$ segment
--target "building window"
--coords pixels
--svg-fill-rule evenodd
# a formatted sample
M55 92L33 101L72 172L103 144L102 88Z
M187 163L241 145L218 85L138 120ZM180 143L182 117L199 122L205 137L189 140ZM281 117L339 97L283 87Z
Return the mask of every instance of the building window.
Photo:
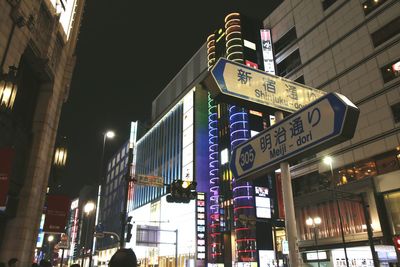
M284 76L301 64L301 60L299 50L297 49L287 57L279 63L277 65L278 75L280 76Z
M391 106L392 114L393 112L394 121L395 123L399 123L400 121L400 102L397 103Z
M336 0L322 0L322 4L323 10L326 10L327 9L336 2L338 1Z
M382 67L381 68L381 72L383 79L384 83L386 83L400 76L400 59L397 59L397 60L390 63Z
M362 5L365 15L367 15L376 9L387 1L388 0L364 0L362 3Z
M296 30L295 27L293 27L277 41L274 44L275 55L276 54L277 54L294 42L297 38Z
M372 40L375 47L376 47L385 42L391 38L399 33L400 33L400 17L398 17L393 20L378 30L371 34Z

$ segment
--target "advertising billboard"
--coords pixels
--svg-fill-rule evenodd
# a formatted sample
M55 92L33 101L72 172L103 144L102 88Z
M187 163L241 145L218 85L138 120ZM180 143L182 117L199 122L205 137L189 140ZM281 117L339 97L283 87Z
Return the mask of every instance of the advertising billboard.
M194 93L191 89L187 95L183 99L183 110L184 114L182 128L183 129L182 138L183 155L182 160L182 180L193 181L193 159L194 158L193 151L193 142L194 126L193 128L194 110L193 108L194 104Z
M46 217L44 225L44 232L62 233L64 231L70 209L71 202L69 197L62 195L47 195L47 204Z
M262 51L264 66L264 70L269 73L271 74L275 74L275 66L273 52L272 46L271 31L268 29L261 29L260 31L261 39Z

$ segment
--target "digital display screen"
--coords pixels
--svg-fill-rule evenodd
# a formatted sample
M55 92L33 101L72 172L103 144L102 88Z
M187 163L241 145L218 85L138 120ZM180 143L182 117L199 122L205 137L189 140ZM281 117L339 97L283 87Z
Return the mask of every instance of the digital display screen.
M256 212L256 216L259 218L264 218L269 219L272 217L271 206L271 200L269 196L269 189L266 187L260 187L256 186L255 189L255 196Z

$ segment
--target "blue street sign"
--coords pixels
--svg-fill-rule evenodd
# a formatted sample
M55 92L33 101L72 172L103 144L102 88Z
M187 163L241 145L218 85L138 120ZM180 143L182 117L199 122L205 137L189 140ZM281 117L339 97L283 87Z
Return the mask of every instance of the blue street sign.
M262 71L221 57L210 72L211 74L205 81L213 98L228 103L236 104L251 109L271 111L279 110L289 112L295 112L305 106L322 96L326 94L326 92L277 76Z
M284 161L292 161L323 150L340 143L353 137L355 132L359 114L359 109L348 99L344 96L337 93L328 93L297 112L292 114L276 124L264 130L252 138L236 147L232 152L230 166L234 176L237 180L245 178L251 179L256 178L272 170L277 168L278 164Z

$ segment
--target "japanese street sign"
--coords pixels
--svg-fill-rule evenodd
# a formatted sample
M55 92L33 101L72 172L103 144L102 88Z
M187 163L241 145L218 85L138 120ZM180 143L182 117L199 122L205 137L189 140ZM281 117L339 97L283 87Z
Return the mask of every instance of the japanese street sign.
M146 175L136 175L135 178L135 184L145 186L163 187L164 185L163 181L163 177Z
M69 247L69 243L68 236L64 233L62 233L61 236L61 238L58 244L58 248L61 249L68 249Z
M275 111L279 110L292 113L307 105L327 93L323 91L319 90L292 81L281 77L276 76L254 68L228 60L224 58L220 58L211 71L211 75L205 81L209 88L212 97L225 102L239 105L250 109L269 110Z
M297 112L292 114L276 124L264 130L252 138L238 146L232 152L230 165L234 175L237 180L245 178L256 178L277 167L280 162L287 161L292 161L311 154L319 152L353 137L355 131L359 113L359 109L348 99L344 96L336 93L329 93L310 104Z

